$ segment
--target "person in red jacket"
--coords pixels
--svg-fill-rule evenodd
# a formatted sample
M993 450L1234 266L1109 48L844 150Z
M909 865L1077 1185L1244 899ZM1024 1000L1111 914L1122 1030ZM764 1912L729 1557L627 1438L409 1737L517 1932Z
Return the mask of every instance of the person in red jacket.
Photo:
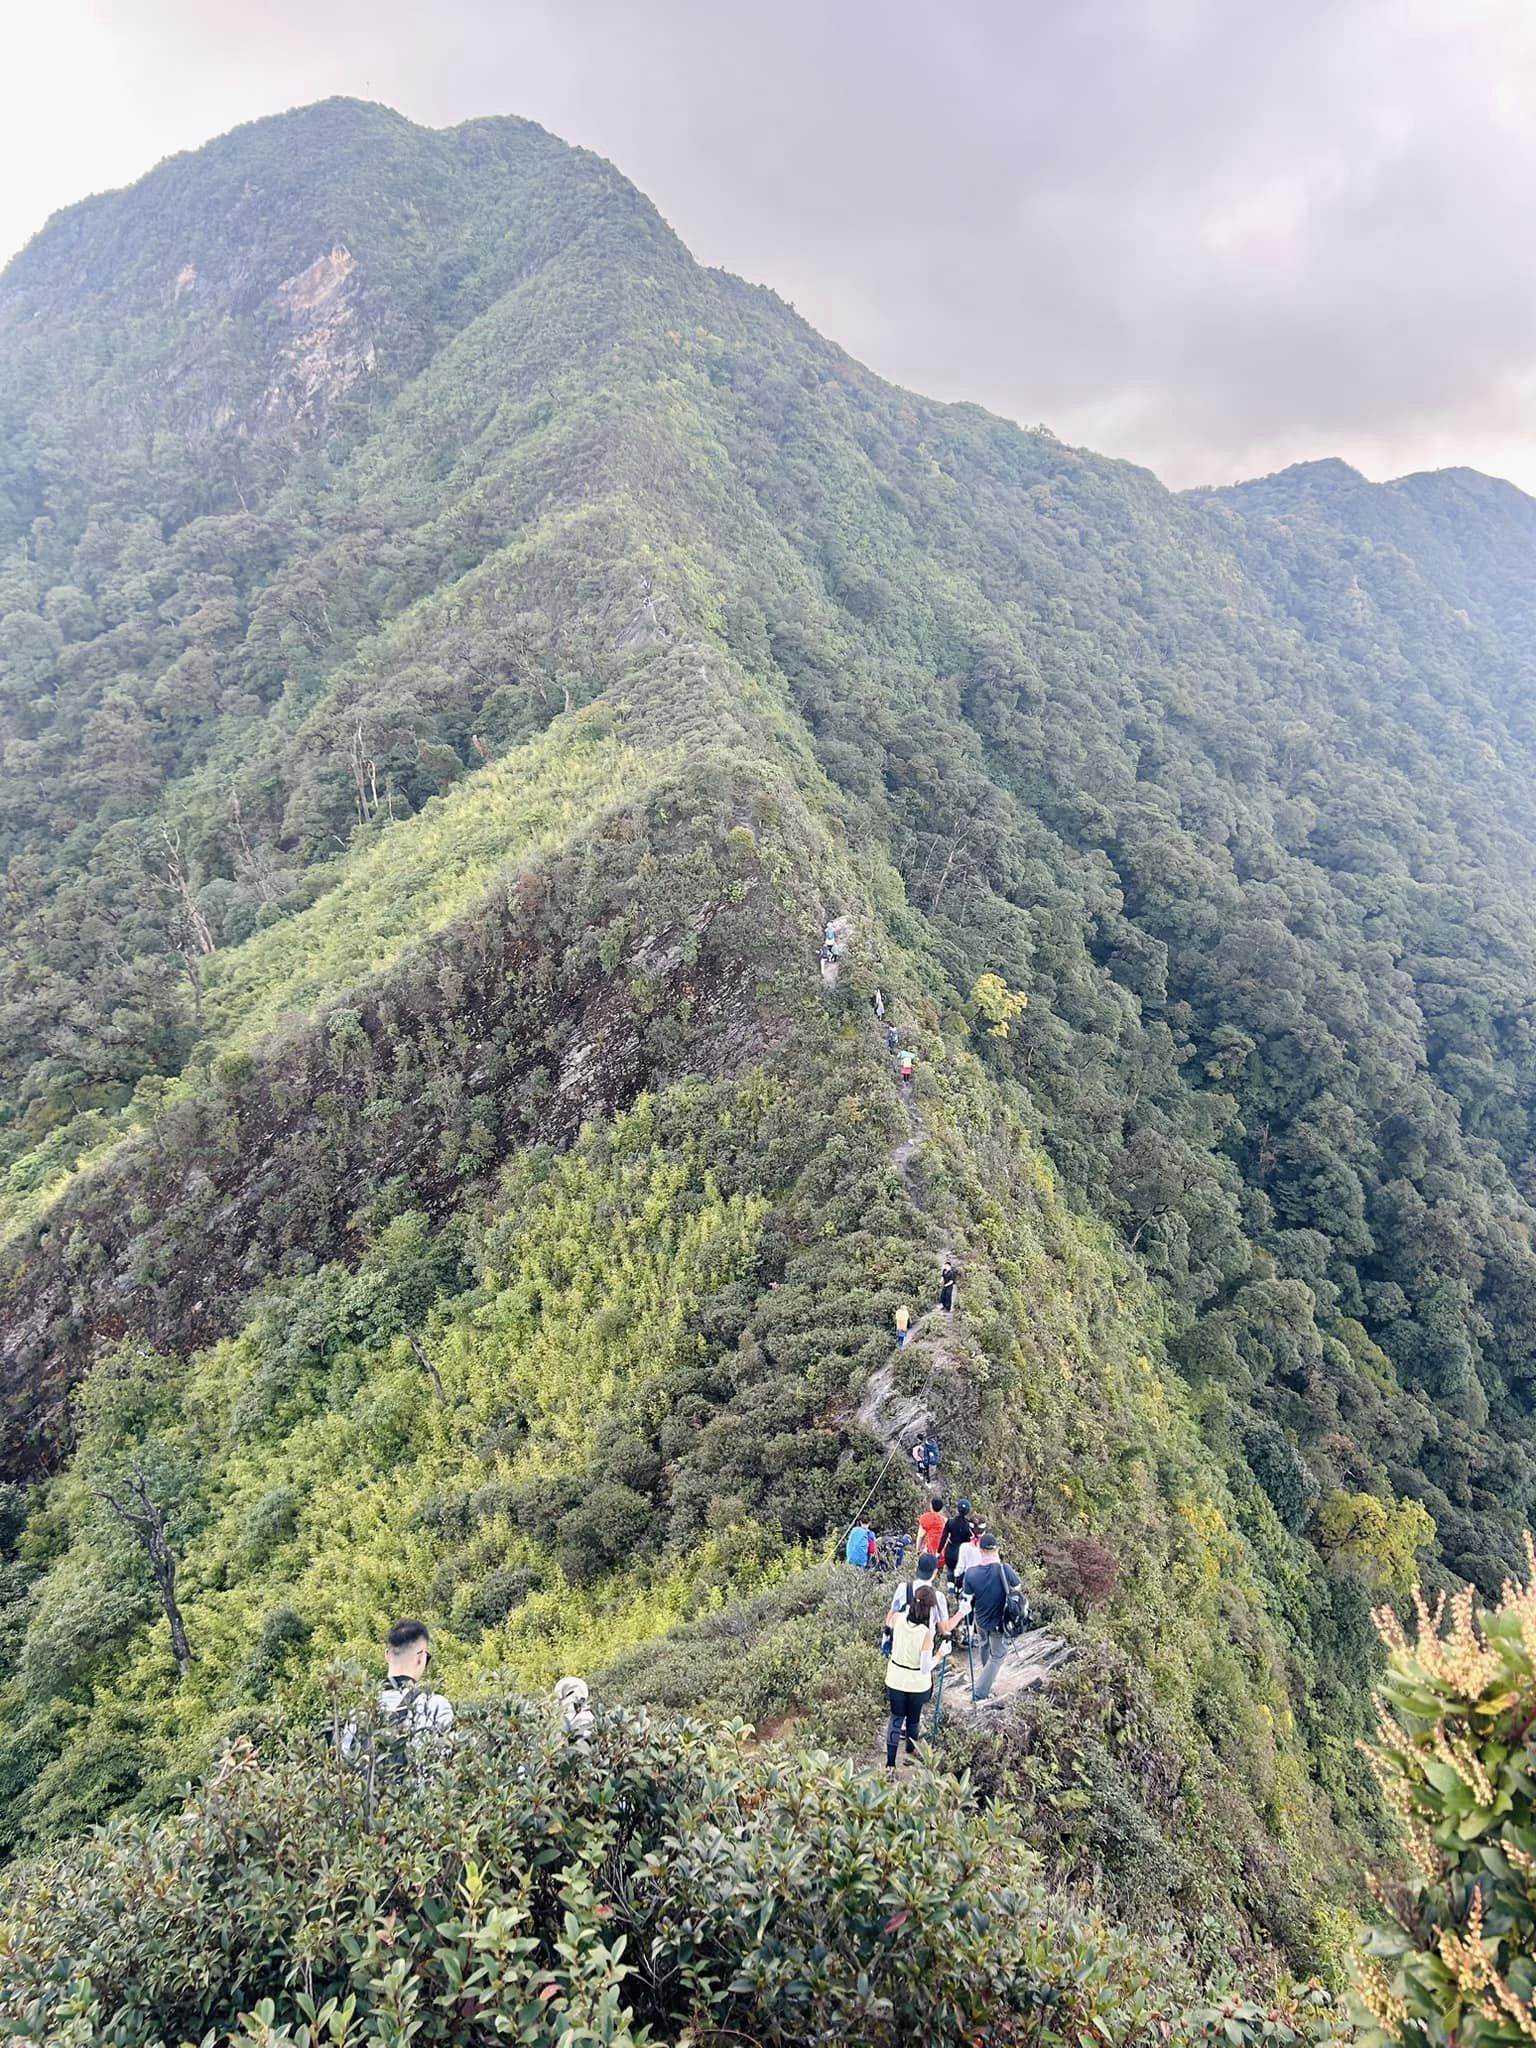
M941 1554L943 1533L945 1526L944 1501L941 1495L935 1494L931 1498L928 1510L921 1515L918 1522L919 1555Z

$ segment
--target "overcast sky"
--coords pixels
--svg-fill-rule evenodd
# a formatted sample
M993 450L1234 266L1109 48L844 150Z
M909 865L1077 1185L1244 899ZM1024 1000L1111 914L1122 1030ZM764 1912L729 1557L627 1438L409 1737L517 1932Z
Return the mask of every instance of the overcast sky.
M487 113L519 113L610 157L654 199L699 256L774 287L831 337L884 374L935 396L967 399L1150 466L1176 485L1261 473L1297 459L1337 453L1375 477L1465 461L1536 489L1536 7L1528 0L750 0L262 0L225 10L202 0L52 0L7 22L5 118L0 123L0 255L19 246L54 208L141 174L156 160L252 117L339 92L384 101L433 126Z

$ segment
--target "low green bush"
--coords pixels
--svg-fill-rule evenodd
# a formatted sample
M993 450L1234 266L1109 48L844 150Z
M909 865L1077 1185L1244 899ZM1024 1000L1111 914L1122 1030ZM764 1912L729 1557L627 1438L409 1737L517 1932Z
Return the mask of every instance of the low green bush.
M942 1777L920 1774L896 1786L815 1752L755 1752L695 1724L606 1709L579 1740L551 1712L515 1701L464 1714L457 1732L390 1787L338 1759L333 1740L307 1731L230 1747L210 1784L173 1818L120 1824L60 1858L14 1869L0 1890L0 2022L10 2043L229 2043L231 2048L342 2048L342 2044L629 2044L747 2040L769 2048L822 2044L1115 2042L1125 2048L1202 2041L1289 2043L1312 2009L1303 1999L1265 2013L1209 2004L1170 1955L1049 1904L1021 1842Z

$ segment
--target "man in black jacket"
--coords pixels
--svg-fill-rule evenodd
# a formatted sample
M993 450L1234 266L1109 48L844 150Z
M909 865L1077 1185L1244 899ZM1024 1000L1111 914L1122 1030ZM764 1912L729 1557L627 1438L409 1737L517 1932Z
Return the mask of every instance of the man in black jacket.
M1001 1631L1009 1590L1022 1584L1018 1574L999 1557L997 1536L988 1531L978 1539L983 1561L970 1567L963 1577L963 1591L973 1599L973 1621L979 1633L979 1664L972 1691L972 1702L979 1705L987 1699L1008 1652L1009 1640Z

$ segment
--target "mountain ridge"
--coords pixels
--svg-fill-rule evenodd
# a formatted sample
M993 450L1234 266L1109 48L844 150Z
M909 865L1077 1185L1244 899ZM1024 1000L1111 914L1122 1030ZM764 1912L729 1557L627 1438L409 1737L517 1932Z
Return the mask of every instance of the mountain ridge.
M1526 707L1529 501L1463 483L1372 485L1332 462L1194 495L965 405L933 405L865 372L766 290L702 268L619 174L518 123L439 133L330 103L243 130L131 190L110 272L143 316L108 324L93 279L20 320L11 269L0 287L0 825L0 1366L8 1478L1 1598L21 1649L0 1716L5 1848L33 1852L122 1807L162 1811L269 1697L315 1712L327 1660L360 1657L393 1611L427 1611L455 1688L588 1669L622 1697L777 1725L861 1755L878 1709L876 1592L819 1563L862 1498L887 1530L911 1520L911 1478L857 1415L881 1372L945 1437L945 1486L985 1502L1076 1665L946 1749L1036 1846L1052 1882L1267 1984L1286 1968L1341 1973L1337 1873L1387 1840L1354 1738L1368 1728L1373 1601L1516 1569L1536 1494L1535 735ZM102 1504L127 1462L162 1503L194 1658L183 1673L146 1560ZM264 289L200 356L175 191L209 247ZM960 1312L893 1353L895 1309L927 1302L946 1250L963 1266ZM254 235L227 197L282 166ZM904 1092L871 1007L877 992L917 1070ZM816 958L831 917L852 933L831 986ZM446 254L421 227L423 191L458 236Z

